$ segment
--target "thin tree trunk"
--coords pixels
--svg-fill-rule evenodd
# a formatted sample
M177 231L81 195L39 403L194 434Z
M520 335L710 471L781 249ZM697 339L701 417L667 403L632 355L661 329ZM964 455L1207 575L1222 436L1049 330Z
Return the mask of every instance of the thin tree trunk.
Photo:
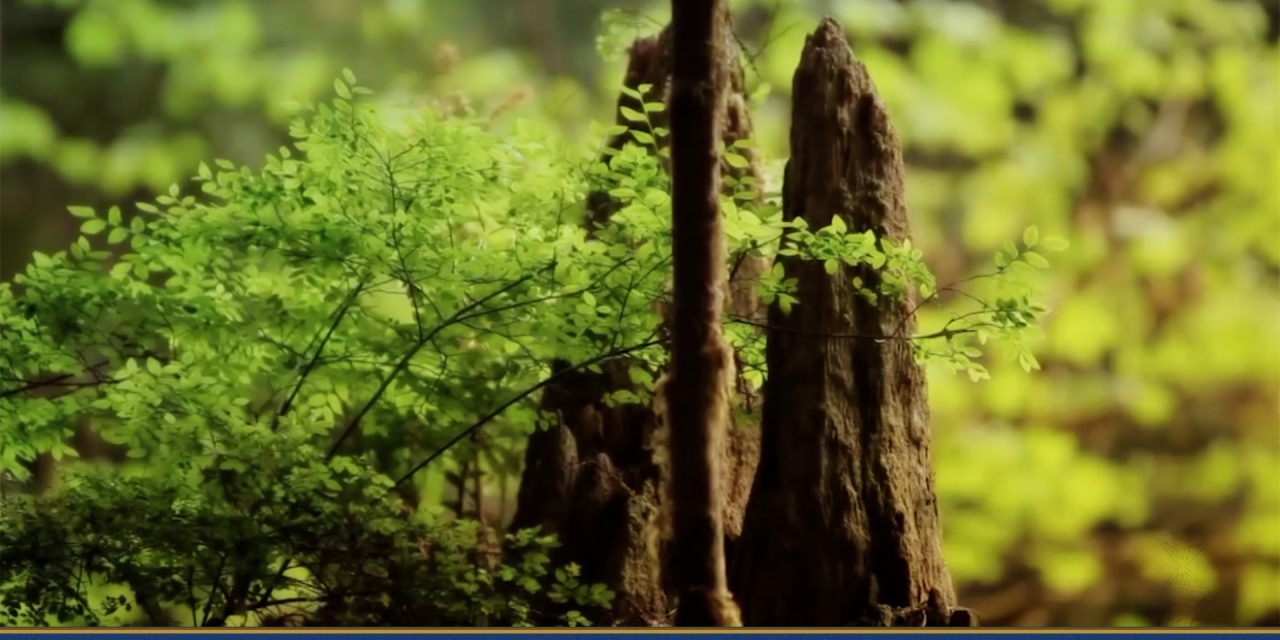
M770 311L761 459L750 498L732 578L748 625L948 624L954 597L941 552L941 534L932 477L925 379L905 341L841 340L820 337L826 334L890 335L903 323L910 331L909 301L884 298L875 306L857 295L851 280L857 275L871 287L878 281L873 270L843 268L829 276L819 263L786 260L787 273L798 278L798 304L788 316L775 308ZM784 208L786 219L804 218L812 229L828 225L834 214L842 215L853 231L871 229L880 237L900 241L909 235L903 198L903 167L899 143L863 65L855 60L838 24L828 19L808 38L794 78L790 160L785 173Z
M724 93L725 75L719 64L723 15L720 0L673 0L673 69L670 105L673 195L673 233L674 308L672 366L668 388L673 528L673 577L679 600L675 622L685 626L720 626L740 624L738 610L728 591L725 570L718 455L728 418L730 354L720 331L726 256L719 212L720 158L716 147L720 106Z
M611 405L603 401L610 392L624 389L641 392L628 377L626 361L607 364L601 373L577 372L548 387L542 399L543 414L550 417L550 427L530 435L511 528L541 526L544 532L557 534L562 542L556 559L580 564L584 581L605 583L616 593L612 614L600 623L630 625L670 625L670 521L666 415L665 400L654 397L654 406L633 404ZM720 452L726 552L731 552L739 535L759 452L759 424L751 422L731 428ZM624 84L632 90L651 84L649 100L669 102L672 65L671 27L659 35L641 38L632 45ZM728 144L751 136L751 121L746 109L743 76L732 34L727 27L720 30L722 63L729 79L719 137ZM739 316L752 316L758 308L752 284L768 264L760 258L747 258L738 265L732 280L732 312ZM606 192L591 193L585 224L591 231L605 225L618 206ZM721 174L740 179L750 177L757 190L762 182L754 149L742 149L751 164L741 169L721 163ZM621 114L621 107L642 110L642 106L624 92L618 98L617 125L633 124ZM742 406L759 406L753 392L743 388L735 399ZM609 147L619 150L631 137L625 131L610 141ZM669 127L666 111L651 114L655 126ZM661 138L658 146L666 146L670 140Z

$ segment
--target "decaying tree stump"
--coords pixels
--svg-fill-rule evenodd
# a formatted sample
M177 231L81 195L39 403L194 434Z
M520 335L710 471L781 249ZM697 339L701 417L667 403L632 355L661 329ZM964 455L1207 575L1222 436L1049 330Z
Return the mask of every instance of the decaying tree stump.
M660 504L660 456L655 443L655 421L651 408L637 405L605 406L604 397L611 392L632 387L625 362L608 363L602 373L574 372L546 390L541 408L555 420L548 428L530 435L512 528L539 526L544 532L557 534L561 543L557 560L579 563L585 583L603 582L616 592L611 622L632 625L664 625L670 618L658 558L658 520Z
M955 598L941 552L941 534L931 468L929 419L924 376L905 340L833 339L830 334L882 336L894 335L902 322L910 335L910 301L886 299L874 306L855 293L854 276L874 287L874 271L844 267L830 277L820 263L786 260L787 273L798 278L798 304L789 315L770 309L761 455L730 584L749 625L948 624ZM786 219L805 218L811 228L824 227L838 213L853 231L872 229L879 236L900 240L908 236L908 221L903 199L903 166L898 139L863 65L854 58L838 24L828 19L808 38L794 78L790 160L785 171L784 208Z
M659 407L634 405L607 406L603 399L614 390L635 390L627 374L627 363L620 361L606 365L602 373L577 372L546 388L541 405L544 414L555 418L549 428L530 435L512 528L540 526L544 532L557 534L562 543L559 560L578 562L584 581L604 583L617 593L611 618L600 622L627 625L664 625L672 622L665 565L670 552L662 517L665 499L665 428ZM737 425L721 443L721 491L726 548L734 549L740 530L758 455L759 429L754 425ZM671 79L671 36L669 28L657 36L641 38L632 45L624 84L632 89L651 84L649 99L668 102ZM728 144L750 136L751 126L743 93L743 78L730 29L721 29L729 88L719 120L721 138ZM757 306L750 283L766 266L761 260L747 259L737 271L731 295L731 313L750 316ZM602 226L618 207L611 197L602 192L589 195L587 228ZM745 150L751 166L739 170L722 163L722 173L740 178L749 174L760 184L755 151ZM619 96L617 124L633 125L621 116L621 106L642 111L642 106L625 93ZM630 137L624 132L609 143L619 149ZM665 113L654 113L655 126L666 127Z

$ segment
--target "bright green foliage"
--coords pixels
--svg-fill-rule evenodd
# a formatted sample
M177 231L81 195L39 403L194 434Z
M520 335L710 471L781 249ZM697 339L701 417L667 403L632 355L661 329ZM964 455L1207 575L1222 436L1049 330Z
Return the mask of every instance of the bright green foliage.
M71 207L84 235L67 251L36 255L24 273L0 288L0 361L11 374L0 394L0 471L22 478L37 454L75 455L67 441L82 420L149 470L89 468L69 475L53 497L7 504L0 527L17 553L5 558L15 577L4 584L13 619L34 623L97 619L135 601L84 602L84 588L98 582L125 584L154 621L167 604L186 604L200 623L267 608L287 591L342 606L342 617L385 622L546 622L551 609L512 599L509 587L540 593L547 558L487 569L465 554L484 552L476 525L445 525L401 516L392 489L416 486L418 472L482 455L509 459L536 426L535 393L556 376L624 355L633 360L633 379L649 388L665 359L655 304L667 295L671 249L669 178L651 137L609 153L606 163L585 159L524 125L499 139L474 120L374 105L349 71L334 83L336 100L310 109L290 127L296 144L269 157L260 173L222 161L198 169L199 195L184 195L179 187L130 213ZM812 260L878 269L881 286L868 298L908 296L934 282L916 250L848 229L840 217L816 233L782 221L774 203L766 220L725 196L732 260L779 251ZM559 608L607 606L610 594L562 567L545 594ZM1022 329L1033 317L1023 305L979 301L989 321L918 339L952 341L983 326ZM582 220L587 191L608 193L618 209L590 234ZM775 268L761 290L788 309L785 275ZM27 553L50 538L86 552ZM419 543L443 551L420 567L413 563ZM758 346L746 354L757 384L764 372ZM663 106L650 102L633 119L642 124ZM566 609L564 623L586 624L579 609ZM39 562L67 567L60 573L38 572ZM199 529L200 535L180 536L173 527ZM101 248L128 242L119 256ZM297 579L277 567L305 569ZM396 550L374 562L377 548ZM553 359L569 365L552 375ZM633 393L612 401L644 401Z
M135 596L180 604L174 580L199 567L198 587L217 592L213 560L253 541L255 556L240 559L259 598L276 599L265 576L292 557L322 585L336 584L324 572L360 563L374 549L408 548L423 539L444 549L467 547L456 526L425 530L398 515L391 490L482 426L493 449L512 448L535 426L533 402L554 357L585 367L624 353L643 361L660 359L652 300L667 254L642 255L587 237L573 208L587 188L561 151L529 130L498 141L473 121L445 119L431 111L392 112L340 97L293 124L298 152L281 149L259 174L219 161L217 171L202 165L196 180L204 195L183 195L178 187L129 215L72 208L85 234L67 251L37 256L15 283L0 285L0 366L6 373L0 408L0 470L22 478L36 453L74 454L65 442L83 419L149 472L99 470L69 477L54 499L5 506L3 527L16 548L49 535L40 526L101 518L98 511L139 515L138 526L188 511L198 524L177 520L169 525L198 528L211 538L173 541L208 547L201 553L168 547L172 529L136 541L126 536L93 556L83 580L61 575L42 587L78 591L91 580L126 581L127 563L164 584L134 586ZM508 602L502 584L529 586L546 571L543 564L467 577L459 566L445 572L456 607L493 591L496 605L471 611L472 621L547 621L553 608ZM599 606L608 594L562 578L547 596L557 608ZM383 569L378 594L401 592L392 576L436 601L437 573L403 576ZM29 622L93 616L84 606L63 610L17 611ZM463 610L417 609L423 622L462 621ZM347 76L335 86L339 96L366 93ZM315 555L330 535L354 548ZM130 251L116 257L100 247L127 240ZM90 533L76 526L61 536L74 544ZM36 602L65 602L60 591Z
M20 429L3 433L8 468L67 436L70 415L102 415L104 434L141 455L183 457L218 423L268 424L280 431L341 427L349 434L376 438L404 420L434 425L434 430L407 429L409 444L427 448L515 392L538 381L552 356L581 363L613 350L640 349L653 333L653 314L619 313L605 305L625 273L644 266L623 249L586 238L571 210L586 184L572 179L561 155L530 133L499 144L474 123L431 115L378 112L339 98L293 128L304 160L283 148L258 175L222 162L217 173L203 166L197 179L207 197L180 195L176 186L155 205L142 203L126 224L117 208L102 217L77 208L86 237L108 231L108 242L128 238L132 251L114 260L83 237L67 252L38 257L16 281L25 291L19 300L6 285L3 352L7 365L24 380L51 371L88 376L86 392L7 403L0 411ZM456 377L459 371L482 377L483 383ZM593 294L603 302L598 308L583 304ZM181 447L172 442L178 431L188 434ZM601 315L618 316L602 330ZM210 415L207 406L234 403ZM392 125L378 119L407 116ZM167 423L163 438L152 428Z

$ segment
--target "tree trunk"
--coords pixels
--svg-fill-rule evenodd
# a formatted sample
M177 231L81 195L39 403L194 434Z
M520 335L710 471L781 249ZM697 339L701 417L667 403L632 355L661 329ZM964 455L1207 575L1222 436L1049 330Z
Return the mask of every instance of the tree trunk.
M770 309L761 455L733 573L733 586L749 625L947 624L955 595L941 553L941 534L932 477L925 381L907 340L827 339L830 334L890 335L903 325L911 335L910 301L886 298L874 306L855 293L851 280L857 275L871 287L877 282L874 271L844 267L829 277L820 263L785 260L788 274L798 278L798 304L789 315ZM903 165L898 141L863 65L855 60L838 24L828 19L808 38L794 79L791 157L785 172L784 207L786 219L805 218L811 228L824 227L839 213L854 231L872 229L879 236L902 241L909 233L903 198Z
M670 106L672 166L674 308L672 364L667 390L672 492L673 550L673 577L679 600L675 622L686 627L740 625L738 610L727 589L718 458L728 419L731 366L731 354L722 336L721 315L724 297L726 251L719 213L720 179L717 121L725 87L725 72L719 67L721 41L716 31L723 28L720 0L673 0L673 70Z
M538 526L562 540L557 559L581 564L584 582L602 582L617 593L610 617L599 622L632 626L670 624L668 564L670 554L667 499L665 411L657 397L654 405L605 405L604 397L615 390L633 389L624 360L607 365L602 373L577 372L548 387L541 402L544 413L552 418L550 427L530 436L511 528ZM740 531L759 452L759 427L755 422L733 426L722 441L720 482L725 498L722 504L726 548L732 551ZM669 102L672 70L671 28L658 35L639 39L631 47L624 85L632 89L651 84L650 99ZM720 30L722 63L729 87L719 122L721 138L728 144L751 136L751 123L743 93L743 79L727 15L721 16L726 26ZM736 270L733 279L731 309L737 316L751 316L759 305L753 293L753 280L769 265L761 259L747 257ZM606 223L618 206L606 192L590 194L586 226L592 230ZM744 149L751 166L740 170L721 164L722 174L740 179L749 175L758 189L762 182L754 149ZM623 92L618 99L617 125L632 124L621 115L621 107L641 110L642 106ZM758 406L750 391L743 388L734 400ZM619 148L631 138L624 132L610 141L610 148ZM665 111L652 114L655 126L668 127Z

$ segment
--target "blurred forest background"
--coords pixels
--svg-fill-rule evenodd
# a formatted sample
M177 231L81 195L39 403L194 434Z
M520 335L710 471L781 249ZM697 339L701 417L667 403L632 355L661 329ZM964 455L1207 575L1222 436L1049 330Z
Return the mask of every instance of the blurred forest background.
M907 149L909 198L916 239L941 283L952 280L1032 223L1073 243L1042 284L1053 312L1034 348L1045 369L1027 375L1014 363L992 362L990 380L977 383L941 370L930 373L934 454L948 562L963 604L978 611L988 625L1280 625L1280 44L1280 3L1267 0L739 0L732 3L748 70L758 139L768 158L785 159L790 80L805 36L824 13L841 20L883 95ZM665 24L666 2L639 0L4 0L0 7L0 278L21 271L35 249L53 253L76 238L79 224L64 207L133 202L186 179L202 159L225 158L254 166L287 140L288 101L325 97L343 66L352 68L383 99L555 122L571 137L585 136L590 120L609 121L629 40ZM490 481L519 477L515 468L491 470Z

